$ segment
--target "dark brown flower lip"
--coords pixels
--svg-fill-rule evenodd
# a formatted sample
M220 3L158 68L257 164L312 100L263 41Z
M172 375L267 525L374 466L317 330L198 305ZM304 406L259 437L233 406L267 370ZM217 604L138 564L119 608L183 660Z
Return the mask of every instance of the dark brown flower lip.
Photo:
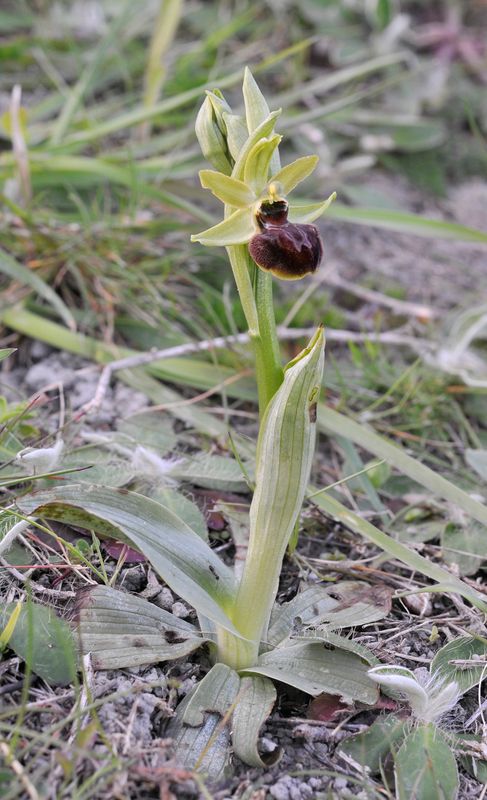
M298 224L285 221L278 223L265 223L261 227L262 232L253 236L249 243L249 252L256 264L262 269L270 272L281 279L288 280L297 280L315 272L321 262L323 254L323 246L318 229L312 224Z

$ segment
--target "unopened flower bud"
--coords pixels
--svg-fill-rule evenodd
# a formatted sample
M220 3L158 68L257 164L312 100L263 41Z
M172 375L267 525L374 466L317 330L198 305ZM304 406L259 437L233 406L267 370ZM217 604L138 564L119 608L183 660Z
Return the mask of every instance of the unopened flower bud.
M227 134L226 127L223 117L223 113L231 113L231 109L222 96L209 91L198 113L195 125L196 134L203 154L209 163L219 171L227 175L231 174L232 168L227 141Z

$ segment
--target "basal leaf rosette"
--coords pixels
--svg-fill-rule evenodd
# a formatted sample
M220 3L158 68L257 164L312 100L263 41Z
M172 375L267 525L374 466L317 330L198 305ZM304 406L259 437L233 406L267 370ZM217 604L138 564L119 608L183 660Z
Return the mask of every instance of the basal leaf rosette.
M312 223L322 215L337 195L333 193L326 201L315 203L288 203L287 195L316 168L318 156L306 156L298 159L278 171L268 180L269 165L282 137L274 135L258 139L247 155L243 169L243 180L214 170L202 170L199 174L202 186L208 189L226 205L227 213L221 222L206 230L192 236L192 240L207 246L223 246L248 245L250 254L257 265L263 270L285 280L297 280L315 271L321 262L323 247L318 230Z

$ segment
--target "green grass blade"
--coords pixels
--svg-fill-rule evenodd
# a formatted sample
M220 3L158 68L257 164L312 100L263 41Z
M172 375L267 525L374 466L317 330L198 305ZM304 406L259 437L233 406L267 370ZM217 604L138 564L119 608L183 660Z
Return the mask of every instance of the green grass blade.
M480 231L457 223L430 219L415 214L396 211L390 211L385 209L349 207L335 202L327 212L328 216L342 221L397 231L425 237L435 237L487 244L487 232Z
M0 272L12 279L30 288L46 301L57 313L70 329L74 330L76 326L74 318L68 308L56 292L48 285L35 273L20 263L4 250L0 248Z
M485 613L487 612L487 603L484 596L470 587L451 573L395 540L366 520L356 514L326 492L322 492L311 500L326 513L349 529L362 536L379 547L385 552L409 566L412 570L416 570L440 584L442 591L455 593L459 594Z
M400 447L375 433L371 428L364 424L360 424L340 413L320 403L318 415L318 422L320 430L334 436L339 435L349 439L356 444L387 462L415 481L421 484L435 494L458 506L475 519L487 526L487 507L476 500L464 491L423 464L405 453Z
M99 43L95 51L91 56L88 64L70 93L55 124L51 139L51 144L57 144L63 139L84 96L94 81L98 72L102 66L108 51L123 31L128 15L133 12L133 4L128 0L120 13L115 19L109 32Z

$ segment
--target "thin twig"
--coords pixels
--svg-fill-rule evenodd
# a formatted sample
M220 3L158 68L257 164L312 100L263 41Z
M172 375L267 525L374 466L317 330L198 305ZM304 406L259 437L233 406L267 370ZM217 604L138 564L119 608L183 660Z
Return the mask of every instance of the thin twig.
M31 800L39 800L39 795L36 789L25 772L24 768L20 762L15 758L6 742L0 742L0 753L5 760L5 762L12 770L23 786L27 794Z
M104 366L92 400L82 406L78 413L78 418L98 409L102 403L114 372L148 365L158 361L219 349L224 349L237 344L247 344L250 340L248 332L224 337L218 337L198 342L191 342L160 350L153 350L116 360ZM359 333L347 330L327 329L326 336L328 341L347 343L363 343L367 341L393 345L409 347L416 352L424 352L426 348L431 349L431 343L415 337L393 332L375 333ZM278 334L281 340L292 340L312 336L315 332L315 328L278 328Z
M440 312L428 306L407 301L400 300L383 294L377 291L358 285L354 282L345 279L338 275L336 269L327 271L323 276L322 282L330 285L336 288L342 289L366 301L387 307L391 309L399 314L419 319L423 321L428 321L440 317Z
M59 599L68 599L76 597L76 592L67 590L59 590L46 587L34 581L30 577L31 572L35 569L30 570L27 574L24 575L12 566L4 559L0 556L0 564L10 572L12 576L22 583L29 582L29 587L33 592L47 595Z

